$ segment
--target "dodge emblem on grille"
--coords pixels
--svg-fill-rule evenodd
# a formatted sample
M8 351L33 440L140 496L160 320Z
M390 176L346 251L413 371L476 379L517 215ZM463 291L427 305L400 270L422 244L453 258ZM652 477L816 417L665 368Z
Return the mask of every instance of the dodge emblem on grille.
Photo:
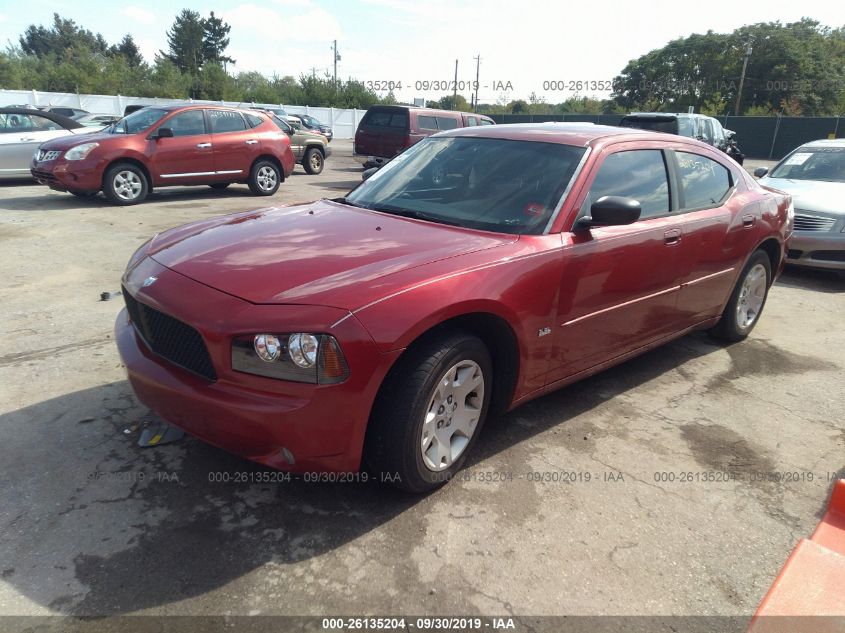
M158 278L155 276L150 276L145 279L142 284L142 287L146 287L150 286L156 282Z

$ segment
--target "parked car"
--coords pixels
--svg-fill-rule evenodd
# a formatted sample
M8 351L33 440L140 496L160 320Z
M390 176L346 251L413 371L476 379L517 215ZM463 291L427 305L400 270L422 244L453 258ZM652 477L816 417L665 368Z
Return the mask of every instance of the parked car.
M733 158L738 164L742 165L745 157L738 147L735 138L735 132L724 129L719 121L715 118L704 115L692 113L632 113L622 118L621 127L637 128L669 133L697 139L721 150Z
M756 168L754 175L760 177L760 184L781 190L793 196L795 210L795 228L787 255L787 263L796 265L845 271L845 139L819 140L802 145L786 156L770 171L764 167Z
M408 491L421 492L445 483L459 469L488 418L694 330L707 329L728 342L745 339L758 322L770 286L781 269L791 221L789 195L763 188L732 160L702 142L661 134L582 124L536 124L452 130L418 143L342 198L208 219L158 234L132 256L122 280L126 308L116 319L116 341L135 394L165 420L219 447L282 470L355 472L362 465ZM473 152L477 176L430 183L434 160Z
M313 132L297 123L292 123L274 114L270 113L271 118L278 128L285 132L290 139L291 148L296 162L302 164L307 174L316 175L323 171L325 161L331 154L326 137L319 133Z
M88 137L59 139L45 143L31 164L31 173L39 182L59 191L67 191L79 196L91 195L101 190L110 201L120 206L140 203L154 187L178 186L206 184L221 190L232 183L246 182L255 195L272 195L294 168L294 159L289 140L265 114L218 106L196 105L145 107L103 130Z
M67 117L76 120L83 116L84 116L90 113L84 109L61 106L45 106L38 109L43 111Z
M496 124L491 118L478 114L404 106L372 106L365 114L357 128L353 148L354 158L366 168L383 165L395 156L421 140L438 132L464 127L470 127Z
M117 115L105 114L87 114L76 119L80 124L86 127L99 128L105 127L120 120L121 117Z
M333 135L333 131L330 125L322 123L312 116L305 114L294 115L301 122L303 126L314 132L319 133L326 137L329 142L331 142Z
M0 179L10 179L31 178L30 163L40 144L51 139L67 135L87 133L91 131L72 119L59 115L28 108L1 108L0 113Z

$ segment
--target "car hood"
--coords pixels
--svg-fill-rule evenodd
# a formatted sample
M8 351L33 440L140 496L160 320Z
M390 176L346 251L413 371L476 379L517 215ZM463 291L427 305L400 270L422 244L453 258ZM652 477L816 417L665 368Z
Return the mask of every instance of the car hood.
M155 236L148 248L148 254L160 264L201 283L255 304L283 304L298 303L330 306L353 310L396 291L395 275L437 261L516 242L518 236L487 233L383 214L324 200L304 205L259 210L186 225Z
M113 142L118 139L127 137L124 135L117 135L100 133L96 128L83 128L71 130L72 134L52 139L42 143L41 148L48 151L53 150L65 151L84 142Z
M836 213L845 215L845 183L839 183L810 180L801 180L764 177L757 182L762 185L774 188L789 194L793 197L793 204L796 209Z

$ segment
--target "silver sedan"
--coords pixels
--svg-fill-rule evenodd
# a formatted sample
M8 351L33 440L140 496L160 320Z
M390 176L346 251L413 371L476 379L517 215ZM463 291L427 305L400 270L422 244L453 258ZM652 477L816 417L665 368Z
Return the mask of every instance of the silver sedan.
M754 171L754 175L760 178L759 183L792 194L795 210L795 220L794 231L789 243L787 263L796 265L845 271L845 139L814 141L801 146L782 159L770 172L763 166Z
M0 179L10 179L31 178L30 165L34 153L43 142L70 134L90 133L91 128L86 128L74 120L56 114L21 108L0 108Z

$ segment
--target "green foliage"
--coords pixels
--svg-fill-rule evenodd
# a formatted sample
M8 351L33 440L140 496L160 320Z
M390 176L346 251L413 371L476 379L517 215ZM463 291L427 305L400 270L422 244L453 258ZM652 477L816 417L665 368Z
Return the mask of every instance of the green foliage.
M798 22L786 24L778 22L760 23L742 27L729 34L708 32L678 39L629 63L615 81L614 101L627 110L666 111L686 111L688 107L714 114L732 112L739 98L742 113L768 108L771 112L798 113L811 116L834 115L840 112L838 104L845 89L845 29L833 30L805 17ZM749 44L752 49L748 62L742 94L738 92L743 62Z
M173 24L166 34L168 45L168 51L159 53L161 57L170 61L182 72L193 76L197 76L205 60L204 53L204 30L203 21L198 12L187 9L183 9L179 15L177 15Z
M203 30L203 40L202 44L203 54L205 61L220 65L224 65L227 63L235 63L235 60L225 55L225 51L229 44L229 34L231 27L220 18L216 17L212 10L208 19L202 20Z

